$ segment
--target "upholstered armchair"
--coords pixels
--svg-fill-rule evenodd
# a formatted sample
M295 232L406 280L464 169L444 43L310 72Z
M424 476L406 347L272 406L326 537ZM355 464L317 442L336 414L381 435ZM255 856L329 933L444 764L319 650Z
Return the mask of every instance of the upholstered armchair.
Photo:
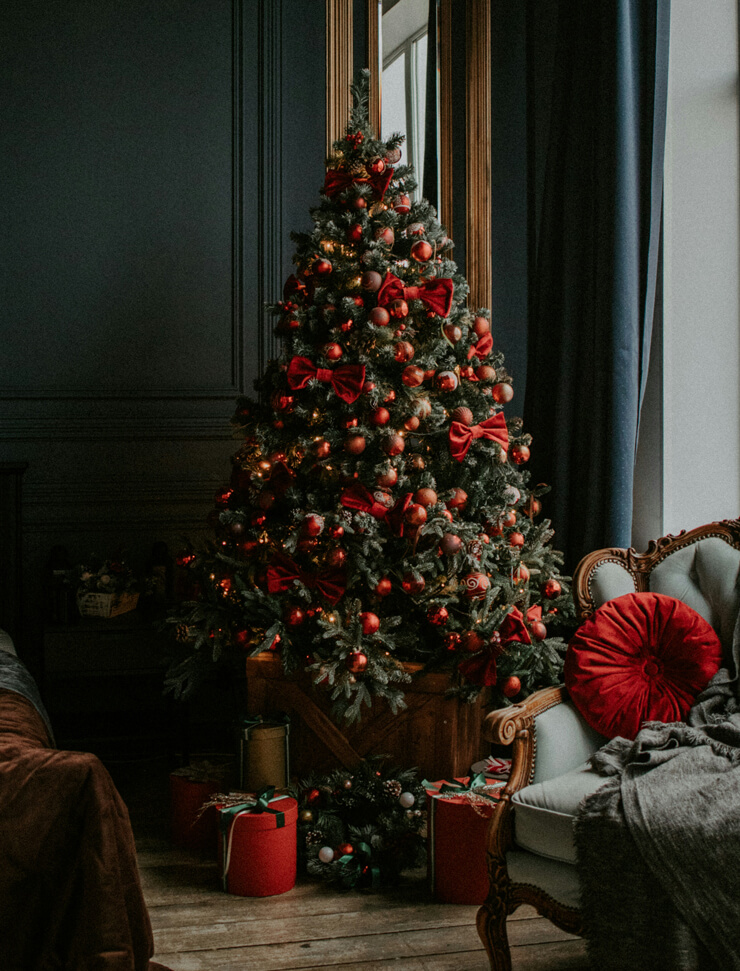
M506 971L512 967L506 928L507 916L525 902L562 929L579 935L582 931L573 826L580 801L607 781L588 767L587 759L608 740L588 726L563 686L537 691L520 704L489 713L485 724L490 741L511 747L512 771L493 814L488 835L489 896L477 915L478 932L486 948L493 970ZM633 549L603 549L585 556L575 571L573 589L578 617L585 621L605 602L625 594L647 591L681 600L710 623L728 655L738 610L738 577L740 573L740 520L717 522L651 542L646 552L638 555Z

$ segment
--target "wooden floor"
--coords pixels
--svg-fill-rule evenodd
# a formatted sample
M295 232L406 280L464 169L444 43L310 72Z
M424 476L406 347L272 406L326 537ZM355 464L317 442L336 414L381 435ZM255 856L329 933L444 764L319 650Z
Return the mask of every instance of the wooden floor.
M411 872L395 890L335 893L316 881L302 880L291 892L271 898L242 898L224 894L219 886L215 860L172 848L167 836L167 768L154 759L137 765L109 766L129 809L136 838L143 885L154 933L157 961L176 971L316 971L334 968L351 971L486 971L489 966L475 929L476 906L438 904L428 895L424 872ZM514 971L587 971L584 942L562 932L524 906L508 922Z

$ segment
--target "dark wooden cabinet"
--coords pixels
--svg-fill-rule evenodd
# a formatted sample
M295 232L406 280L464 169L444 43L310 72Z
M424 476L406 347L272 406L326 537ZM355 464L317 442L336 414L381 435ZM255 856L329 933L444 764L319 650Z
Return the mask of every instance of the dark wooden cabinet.
M93 751L102 756L125 756L174 750L182 729L181 716L171 699L163 695L166 641L150 620L133 611L112 619L82 618L73 625L45 625L43 640L43 694L61 747Z

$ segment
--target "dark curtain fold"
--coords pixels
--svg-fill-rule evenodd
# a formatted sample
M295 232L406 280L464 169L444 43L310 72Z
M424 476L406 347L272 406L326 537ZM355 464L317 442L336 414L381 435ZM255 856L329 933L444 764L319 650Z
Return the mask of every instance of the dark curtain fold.
M566 567L571 571L584 553L603 546L630 546L631 538L633 475L641 403L647 376L657 280L662 204L670 0L559 0L558 35L553 78L551 118L530 319L525 426L534 439L532 470L536 481L544 480L553 487L545 505L556 531L556 545L566 553Z

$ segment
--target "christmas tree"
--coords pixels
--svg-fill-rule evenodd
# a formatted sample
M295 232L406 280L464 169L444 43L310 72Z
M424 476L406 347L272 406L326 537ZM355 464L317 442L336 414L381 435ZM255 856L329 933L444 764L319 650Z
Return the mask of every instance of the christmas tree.
M168 686L187 697L214 658L279 651L286 672L308 668L316 685L330 692L336 716L354 721L376 696L403 708L403 686L412 678L403 662L420 662L426 670L448 670L451 691L470 699L490 685L495 705L560 680L564 642L554 632L573 616L567 579L558 573L563 557L549 545L554 533L548 520L538 521L545 485L531 486L526 467L531 439L505 410L513 396L512 382L492 336L489 311L467 307L468 288L451 257L452 244L427 200L410 201L416 187L410 167L400 166L402 136L377 141L368 123L368 73L353 88L354 105L345 137L334 144L311 233L294 233L296 271L285 283L283 299L273 307L282 351L256 383L259 400L239 399L233 420L242 444L233 456L230 484L218 493L212 522L216 536L205 551L184 553L179 561L197 581L198 595L176 609L171 617L183 653L170 668Z

